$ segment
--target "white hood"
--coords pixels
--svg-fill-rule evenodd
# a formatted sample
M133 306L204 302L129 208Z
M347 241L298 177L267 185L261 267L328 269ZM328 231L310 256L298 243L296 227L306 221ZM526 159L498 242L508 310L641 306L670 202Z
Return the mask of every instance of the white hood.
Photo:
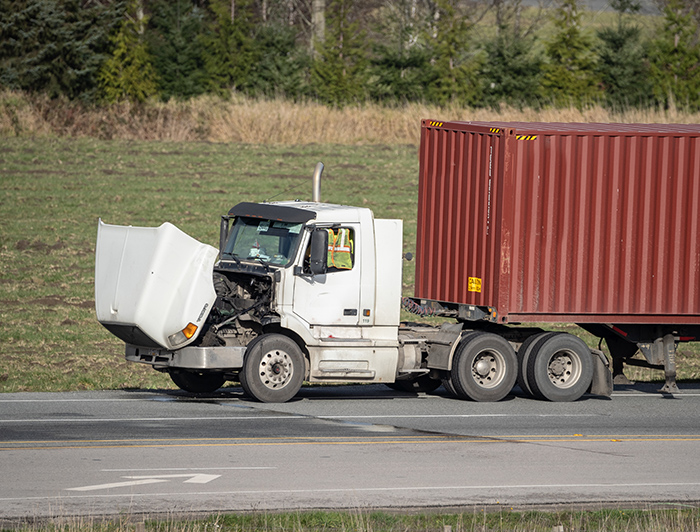
M212 277L213 267L219 251L192 238L168 222L154 228L108 225L99 220L96 250L95 279L95 295L97 319L111 332L126 342L147 347L160 346L167 349L176 349L189 344L198 336L216 298ZM190 325L197 326L196 332L189 339L179 333Z

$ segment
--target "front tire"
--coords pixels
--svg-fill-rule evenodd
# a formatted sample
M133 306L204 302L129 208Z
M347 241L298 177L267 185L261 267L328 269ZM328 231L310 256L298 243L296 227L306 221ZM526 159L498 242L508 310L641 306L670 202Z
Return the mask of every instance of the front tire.
M187 371L172 371L169 374L172 381L182 390L192 393L210 393L215 391L222 387L226 380L222 373L212 372L205 372L199 373Z
M285 336L277 334L266 334L258 337L249 344L246 352L243 367L239 375L240 382L243 389L247 394L261 402L275 402L280 403L288 401L297 394L304 380L305 365L304 356L299 347L294 341Z
M589 388L592 380L593 372L593 359L589 348L579 337L566 333L552 335L542 340L537 343L530 354L527 366L528 381L534 396L538 398L556 402L569 402L578 400Z
M452 364L451 381L459 397L482 402L492 402L501 400L513 390L517 377L518 367L516 354L509 342L496 334L480 332L466 337L459 345Z

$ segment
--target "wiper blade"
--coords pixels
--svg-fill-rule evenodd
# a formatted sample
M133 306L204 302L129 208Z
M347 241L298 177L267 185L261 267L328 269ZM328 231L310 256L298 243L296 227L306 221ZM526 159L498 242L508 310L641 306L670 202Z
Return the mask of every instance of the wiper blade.
M254 259L260 262L268 273L272 271L269 266L269 263L260 257L255 257Z
M233 253L224 253L223 256L224 257L228 258L229 257L234 260L237 265L241 265L241 261L239 256L237 254Z

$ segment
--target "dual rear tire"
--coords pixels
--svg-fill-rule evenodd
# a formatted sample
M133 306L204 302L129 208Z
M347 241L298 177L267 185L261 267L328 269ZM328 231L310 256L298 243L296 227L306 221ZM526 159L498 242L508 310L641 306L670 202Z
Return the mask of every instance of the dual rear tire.
M578 400L590 387L593 376L593 359L590 349L579 337L566 333L553 333L549 332L532 336L523 343L518 352L518 384L525 393L536 398L556 402L569 402Z
M483 332L475 332L468 335L462 339L455 353L448 379L443 380L443 384L448 391L460 398L483 402L491 402L500 400L510 393L517 379L517 358L515 352L509 342L496 334Z
M590 387L593 376L593 360L590 348L579 338L567 333L546 332L529 337L521 346L517 355L508 341L494 333L474 332L464 337L456 350L449 375L443 379L443 385L449 393L458 397L478 401L499 401L510 393L516 382L526 394L539 399L557 402L569 402L578 400Z

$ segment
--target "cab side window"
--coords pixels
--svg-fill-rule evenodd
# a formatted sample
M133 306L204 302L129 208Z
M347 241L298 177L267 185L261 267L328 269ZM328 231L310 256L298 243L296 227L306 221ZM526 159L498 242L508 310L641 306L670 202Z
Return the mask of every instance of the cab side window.
M328 273L352 269L354 265L354 243L355 237L353 228L342 228L328 229L328 246L327 269Z

